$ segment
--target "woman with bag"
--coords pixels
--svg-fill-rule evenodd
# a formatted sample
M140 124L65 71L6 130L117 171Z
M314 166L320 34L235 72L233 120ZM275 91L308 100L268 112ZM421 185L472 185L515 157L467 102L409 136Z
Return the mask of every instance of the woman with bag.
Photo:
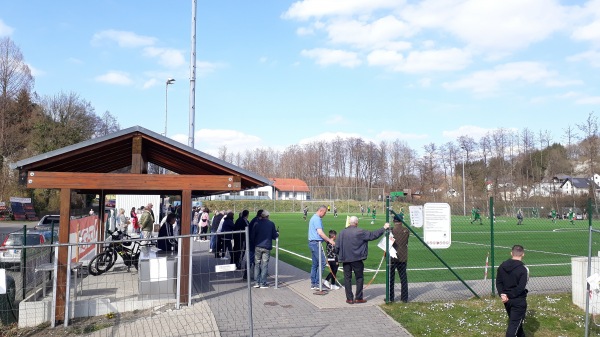
M127 233L128 225L129 225L129 221L125 215L125 210L122 208L120 208L117 217L117 222L119 225L119 230L125 233Z

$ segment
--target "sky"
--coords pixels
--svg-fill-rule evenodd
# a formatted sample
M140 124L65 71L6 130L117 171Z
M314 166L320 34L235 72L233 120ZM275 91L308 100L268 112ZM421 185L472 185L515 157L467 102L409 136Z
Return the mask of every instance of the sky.
M583 123L600 105L600 0L582 1L520 0L485 1L477 0L253 0L197 1L196 27L195 148L214 155L224 146L232 153L269 147L280 151L289 146L342 137L358 137L375 142L400 140L419 152L430 142L440 146L465 134L478 138L495 129L549 131L553 142L566 143L565 128ZM139 125L172 138L186 144L189 136L191 71L192 1L176 0L55 0L30 0L26 1L3 1L0 10L0 37L9 36L20 49L35 78L35 92L42 97L74 92L93 105L98 116L109 110L123 128ZM169 77L176 81L167 86Z

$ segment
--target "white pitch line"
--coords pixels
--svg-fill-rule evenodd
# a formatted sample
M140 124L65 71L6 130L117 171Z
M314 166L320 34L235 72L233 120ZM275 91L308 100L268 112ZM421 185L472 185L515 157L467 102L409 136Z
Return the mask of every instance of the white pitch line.
M563 256L574 257L581 256L579 255L568 254L562 253L552 252L537 250L526 249L527 252L535 252L549 254L558 255ZM453 240L452 242L465 244L469 245L484 246L489 246L489 245L477 243L468 242L456 241ZM494 246L497 248L501 248L512 249L512 247L502 246Z

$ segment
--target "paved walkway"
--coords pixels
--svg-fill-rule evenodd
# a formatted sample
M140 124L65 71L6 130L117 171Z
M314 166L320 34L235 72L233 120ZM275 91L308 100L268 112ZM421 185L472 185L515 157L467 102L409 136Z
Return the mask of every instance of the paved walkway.
M382 311L378 306L384 303L384 290L379 286L368 287L364 292L367 303L350 305L345 303L344 289L330 291L325 295L316 295L310 288L310 274L279 261L279 287L274 289L274 274L269 279L271 287L267 289L251 288L253 336L260 336L351 336L367 336L384 333L396 336L411 336L406 330ZM241 280L241 272L214 273L214 265L229 262L217 259L207 252L207 242L194 242L193 272L194 276L192 306L177 310L156 308L152 316L146 316L126 322L120 322L115 326L94 332L92 336L250 336L248 283ZM272 257L269 270L273 273L276 267Z

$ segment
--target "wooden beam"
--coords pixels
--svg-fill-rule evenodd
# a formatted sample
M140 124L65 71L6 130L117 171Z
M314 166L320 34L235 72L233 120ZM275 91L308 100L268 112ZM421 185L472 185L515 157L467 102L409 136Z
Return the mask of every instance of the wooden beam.
M184 238L182 241L182 255L180 260L181 264L181 275L179 275L181 288L180 299L180 304L188 304L189 278L189 262L190 257L189 250L192 241L188 238ZM190 235L191 223L192 197L191 190L183 190L181 199L182 209L180 229L181 229L181 235Z
M143 140L142 136L136 136L132 138L132 148L131 173L136 174L142 174L147 173L147 164L146 159L143 154L143 150L142 141Z
M68 291L67 286L67 270L68 250L66 246L60 248L59 246L57 266L57 289L56 293L55 322L64 322L65 316L66 292ZM60 192L60 213L59 236L58 234L59 243L69 243L70 221L71 189L63 188Z
M100 173L53 172L38 171L29 171L27 177L27 188L64 188L84 190L84 189L111 190L179 190L230 191L237 191L241 190L240 176L216 175L181 175L169 174L165 175Z

